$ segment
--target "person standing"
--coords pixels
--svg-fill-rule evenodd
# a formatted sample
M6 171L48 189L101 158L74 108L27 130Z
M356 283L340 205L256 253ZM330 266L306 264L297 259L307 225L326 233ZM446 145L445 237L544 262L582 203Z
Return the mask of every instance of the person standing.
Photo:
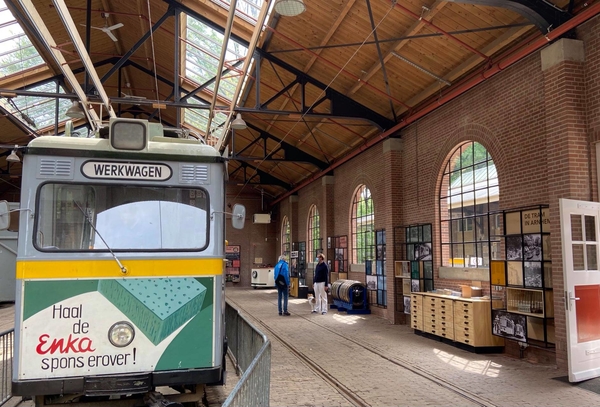
M285 256L281 255L278 262L275 266L274 271L274 277L278 292L278 311L280 316L290 316L290 313L288 311L288 299L290 279L289 272L289 268Z
M319 253L317 256L318 262L315 267L314 274L313 286L316 301L313 313L321 312L322 315L326 314L328 308L327 297L327 293L329 278L329 270L325 261L325 257L323 253Z

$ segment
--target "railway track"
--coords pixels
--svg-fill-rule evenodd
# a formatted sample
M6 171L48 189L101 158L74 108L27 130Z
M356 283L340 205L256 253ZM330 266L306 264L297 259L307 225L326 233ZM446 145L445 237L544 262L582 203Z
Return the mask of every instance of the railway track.
M416 365L406 360L391 355L383 349L349 336L318 323L312 318L297 313L291 312L295 318L301 318L306 322L314 326L316 331L325 331L357 346L362 350L366 351L382 359L382 363L388 363L405 370L426 380L431 383L457 395L467 403L463 405L475 406L496 407L494 403L477 394ZM370 407L371 405L368 401L362 398L353 390L339 380L335 376L324 369L310 356L284 338L271 326L250 312L243 311L257 322L257 327L262 330L272 341L276 340L310 369L316 375L335 389L354 407ZM270 303L272 307L276 310L276 302L261 296L263 300ZM235 300L227 299L239 309L243 309Z

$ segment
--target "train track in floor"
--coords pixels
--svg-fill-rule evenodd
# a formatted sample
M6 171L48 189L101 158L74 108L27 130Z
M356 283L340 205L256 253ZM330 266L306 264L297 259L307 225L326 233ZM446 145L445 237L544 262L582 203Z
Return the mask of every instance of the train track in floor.
M381 358L394 365L407 370L441 387L478 406L489 407L498 407L494 403L437 375L410 362L397 357L388 355L384 350L374 347L372 343L368 344L329 328L316 322L312 319L300 314L289 311L295 316L303 319L309 323L315 325L318 329L328 331L328 332L353 343L363 349ZM351 389L346 386L321 367L308 356L283 338L264 321L245 311L253 320L258 322L262 330L271 338L275 338L284 347L304 363L318 376L334 388L355 407L372 407L369 403L360 397ZM239 304L230 298L227 298L229 302L235 305L237 309L242 309ZM270 303L276 307L276 303L270 300L264 300Z

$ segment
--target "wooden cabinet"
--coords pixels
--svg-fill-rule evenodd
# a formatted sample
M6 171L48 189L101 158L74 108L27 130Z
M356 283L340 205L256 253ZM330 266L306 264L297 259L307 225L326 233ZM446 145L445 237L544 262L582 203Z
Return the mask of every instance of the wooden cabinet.
M455 297L428 293L411 293L412 316L411 321L411 327L416 330L421 331L475 347L504 346L504 340L492 334L490 301L485 299Z
M421 331L423 330L423 302L422 304L423 296L418 293L411 293L411 328Z

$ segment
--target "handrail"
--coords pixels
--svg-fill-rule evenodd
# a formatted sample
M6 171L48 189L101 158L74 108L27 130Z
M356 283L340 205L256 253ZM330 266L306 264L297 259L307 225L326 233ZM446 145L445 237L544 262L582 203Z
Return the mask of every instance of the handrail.
M14 333L14 328L0 333L0 406L7 402L12 396L11 390L12 370L13 353Z
M236 385L222 405L222 407L269 406L270 387L271 344L266 336L255 327L242 315L228 303L226 303L226 332L229 344L228 351L235 359L236 369L240 371L242 375Z

